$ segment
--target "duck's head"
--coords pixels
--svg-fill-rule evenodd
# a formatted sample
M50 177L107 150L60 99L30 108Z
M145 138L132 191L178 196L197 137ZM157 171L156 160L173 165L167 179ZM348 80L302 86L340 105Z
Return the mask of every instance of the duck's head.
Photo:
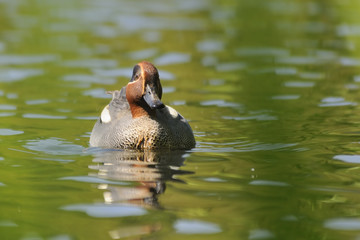
M133 70L133 74L131 79L126 88L126 98L129 103L133 118L140 117L145 115L149 115L151 116L155 115L156 109L160 109L166 106L161 102L162 92L162 87L160 81L158 72L156 68L149 62L143 61L134 66Z

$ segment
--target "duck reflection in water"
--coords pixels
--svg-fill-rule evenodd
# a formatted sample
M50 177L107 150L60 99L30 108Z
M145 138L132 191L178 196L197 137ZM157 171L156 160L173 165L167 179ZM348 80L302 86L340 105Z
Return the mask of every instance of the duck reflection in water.
M96 173L91 173L91 175L95 175L100 178L115 181L119 181L119 184L103 184L99 185L100 189L108 190L104 194L105 203L129 203L149 207L161 208L158 199L158 195L164 193L166 186L166 181L173 181L185 183L184 181L177 179L175 175L190 174L194 172L180 170L179 168L183 165L185 152L181 151L177 152L166 152L140 151L117 151L102 151L96 154L93 161L97 165L90 165L89 168L99 171ZM125 181L130 185L123 186L119 186Z

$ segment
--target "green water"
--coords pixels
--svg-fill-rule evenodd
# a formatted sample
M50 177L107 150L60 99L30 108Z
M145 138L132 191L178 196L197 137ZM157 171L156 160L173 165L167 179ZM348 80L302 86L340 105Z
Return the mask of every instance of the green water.
M360 65L360 3L354 0L314 1L301 0L243 1L178 0L160 1L70 0L3 0L0 6L0 239L49 239L53 240L88 239L360 239L360 113L359 109ZM197 140L196 148L187 152L151 152L139 153L88 149L90 132L103 107L110 101L106 90L120 89L130 80L132 67L141 60L149 60L158 67L164 90L163 102L173 107L189 120Z

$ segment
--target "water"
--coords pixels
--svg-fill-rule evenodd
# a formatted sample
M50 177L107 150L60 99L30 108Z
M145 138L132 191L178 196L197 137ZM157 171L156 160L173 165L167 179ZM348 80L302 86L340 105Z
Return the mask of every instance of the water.
M359 138L360 30L359 3L353 0L343 1L257 1L250 0L202 1L118 1L108 0L46 1L0 0L0 195L0 233L1 239L177 239L360 239ZM145 59L151 61L158 67L164 90L163 101L176 109L189 120L197 140L197 148L186 152L156 152L106 151L88 148L90 132L102 109L109 101L107 90L119 89L129 81L133 65Z

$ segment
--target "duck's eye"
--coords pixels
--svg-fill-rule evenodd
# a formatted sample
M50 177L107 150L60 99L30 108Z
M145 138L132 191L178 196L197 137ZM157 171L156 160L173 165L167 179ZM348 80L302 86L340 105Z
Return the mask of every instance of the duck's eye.
M132 78L131 78L130 82L131 82L135 81L139 79L141 75L141 69L139 65L136 65L133 70Z
M138 73L134 75L133 74L132 80L131 78L130 82L134 82L138 80L139 80L139 79L141 75L142 74Z

